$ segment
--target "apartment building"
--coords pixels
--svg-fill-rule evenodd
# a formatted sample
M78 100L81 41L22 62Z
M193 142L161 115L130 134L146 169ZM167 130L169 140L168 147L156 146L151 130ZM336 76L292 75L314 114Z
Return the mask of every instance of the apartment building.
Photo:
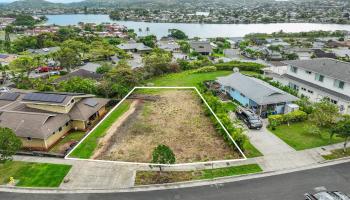
M311 101L316 102L326 98L333 103L339 106L340 112L344 114L350 114L350 63L344 62L329 58L317 58L319 59L305 60L283 61L283 62L288 65L287 73L282 76L284 80L283 83L288 85L298 91L300 95L308 97Z

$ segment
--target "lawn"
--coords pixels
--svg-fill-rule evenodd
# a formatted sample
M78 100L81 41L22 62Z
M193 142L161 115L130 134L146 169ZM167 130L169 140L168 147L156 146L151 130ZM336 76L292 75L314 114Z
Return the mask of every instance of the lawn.
M135 185L144 185L157 184L168 183L188 181L195 180L212 179L222 177L234 176L241 175L257 173L262 172L262 170L259 165L255 164L251 164L247 165L235 166L230 167L213 169L209 169L194 171L176 171L162 172L159 177L159 172L151 171L137 171L135 181Z
M185 72L169 74L149 80L150 81L147 82L152 83L156 86L174 86L191 87L196 86L201 83L208 80L214 80L218 77L222 76L226 76L232 73L232 71L218 71L206 73L192 73L192 71L183 71Z
M57 153L64 153L65 149L69 148L69 145L73 142L77 142L81 140L85 135L85 132L81 131L73 131L68 134L56 144L54 146L50 151L50 152Z
M4 164L0 164L0 184L8 184L10 177L14 177L14 179L19 181L15 186L30 187L58 187L71 168L71 165L54 164L40 163L20 162L16 161L9 161Z
M130 102L129 101L125 101L119 105L116 109L112 110L110 114L104 118L102 122L96 127L82 143L74 149L74 151L68 156L72 157L88 159L92 156L98 144L100 138L102 138L106 133L109 128L120 116L128 110L130 106Z
M307 149L324 146L336 143L342 142L343 140L344 139L338 137L334 137L330 141L329 131L325 129L321 129L321 135L313 135L306 132L305 131L305 126L311 123L309 122L300 122L298 123L290 124L290 126L286 125L282 125L277 127L276 130L273 130L269 129L270 131L280 138L285 142L292 147L297 150L302 150Z
M342 149L338 149L334 150L331 151L331 154L327 155L323 155L323 158L327 160L331 160L340 158L349 157L350 155L350 148L346 148L346 149L345 153L343 147Z

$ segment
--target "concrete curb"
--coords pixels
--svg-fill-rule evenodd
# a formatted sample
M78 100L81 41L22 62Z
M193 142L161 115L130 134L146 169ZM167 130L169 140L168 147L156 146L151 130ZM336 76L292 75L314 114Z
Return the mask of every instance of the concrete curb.
M14 187L0 186L0 192L25 193L31 193L54 194L58 194L81 193L116 193L135 192L148 191L165 190L185 188L194 187L206 186L211 185L221 185L227 183L253 179L266 177L296 172L299 171L308 170L330 166L345 163L350 162L350 158L344 158L336 160L333 161L321 162L317 164L298 168L276 171L265 172L254 174L249 174L240 176L228 177L217 178L212 180L202 180L185 182L175 183L162 184L158 185L151 185L139 186L130 188L118 189L73 189L33 188L26 188Z

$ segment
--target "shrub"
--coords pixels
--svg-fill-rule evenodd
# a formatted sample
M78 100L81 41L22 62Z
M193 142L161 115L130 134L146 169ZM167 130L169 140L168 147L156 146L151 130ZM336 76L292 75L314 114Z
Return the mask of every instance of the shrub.
M305 133L312 135L316 135L320 136L321 135L321 131L319 127L313 124L309 125L305 125L304 128Z
M237 68L241 71L254 71L262 74L263 73L262 68L266 67L265 66L261 64L250 62L230 61L232 62L220 63L219 63L215 65L218 71L219 70L234 70L232 69Z
M214 66L207 66L199 68L192 72L195 73L204 73L216 71L218 69Z
M282 115L272 115L268 116L268 120L271 127L271 128L284 124L292 122L298 122L305 121L307 118L307 114L304 112L300 110L298 110Z

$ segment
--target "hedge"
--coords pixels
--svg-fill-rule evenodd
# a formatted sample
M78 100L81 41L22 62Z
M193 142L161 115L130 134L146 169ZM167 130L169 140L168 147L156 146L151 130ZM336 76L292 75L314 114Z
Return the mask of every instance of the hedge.
M218 71L219 70L234 70L232 69L237 68L241 71L254 71L261 74L263 73L263 70L262 70L265 66L261 64L252 62L246 62L234 61L230 61L232 62L220 63L219 63L215 65Z
M298 110L282 115L272 115L268 116L268 120L270 125L272 126L276 126L289 123L290 122L298 122L305 121L307 118L307 113L304 112L300 110Z
M206 67L202 67L197 69L192 72L194 73L202 73L213 72L217 70L218 69L214 66L204 66Z

